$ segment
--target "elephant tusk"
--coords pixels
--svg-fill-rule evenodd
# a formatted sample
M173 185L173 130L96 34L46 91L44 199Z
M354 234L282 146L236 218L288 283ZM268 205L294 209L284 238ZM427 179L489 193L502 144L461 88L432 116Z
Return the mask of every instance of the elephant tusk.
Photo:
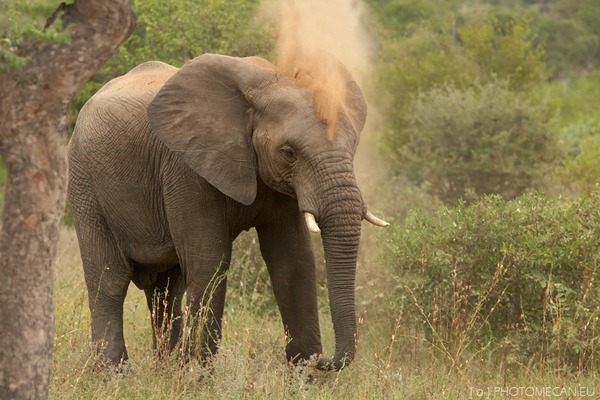
M311 232L317 233L321 232L321 231L317 223L313 214L309 212L305 212L304 215L306 224L308 228Z
M386 227L390 225L389 223L377 217L367 210L365 217L366 220L372 224L381 227Z

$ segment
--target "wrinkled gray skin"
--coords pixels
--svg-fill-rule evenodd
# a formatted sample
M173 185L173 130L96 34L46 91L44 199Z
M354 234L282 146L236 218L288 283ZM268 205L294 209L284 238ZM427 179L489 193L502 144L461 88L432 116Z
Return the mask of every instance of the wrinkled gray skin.
M181 308L184 291L193 314L206 305L211 309L199 343L191 343L189 351L205 358L215 354L220 336L227 279L215 280L214 275L224 274L230 261L232 242L243 229L256 228L286 332L290 339L286 349L287 358L294 362L318 355L321 368L340 369L354 358L356 343L355 300L355 270L362 219L367 211L353 173L353 158L366 117L366 106L359 88L340 63L336 64L347 79L347 94L332 141L327 141L325 124L315 114L308 91L299 87L294 80L280 77L270 63L258 58L245 59L206 54L186 63L180 70L159 62L147 62L105 85L81 110L69 148L69 200L80 246L92 318L92 338L109 363L117 364L128 358L123 335L123 305L130 280L145 291L150 309L156 307L159 327L164 315L175 318L169 346L177 345L182 325ZM320 226L326 261L331 313L335 332L335 352L332 358L323 358L317 310L315 264L308 231L302 213L311 212ZM166 297L170 305L152 299Z

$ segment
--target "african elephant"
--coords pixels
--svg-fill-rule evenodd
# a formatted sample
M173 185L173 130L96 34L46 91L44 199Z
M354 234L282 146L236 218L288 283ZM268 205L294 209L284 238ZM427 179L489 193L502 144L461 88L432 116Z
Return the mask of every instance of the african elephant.
M319 368L340 369L354 358L356 343L355 300L355 272L362 218L381 226L388 224L368 212L353 173L353 158L366 117L366 106L361 90L344 67L336 60L337 73L344 78L347 91L339 110L333 137L325 135L329 124L315 112L314 93L292 76L283 76L271 63L257 57L241 58L204 53L178 69L157 61L144 63L106 84L81 109L69 147L69 201L80 247L91 312L92 338L107 363L117 364L128 358L123 333L123 303L131 280L146 293L149 308L157 308L156 316L174 318L169 344L172 349L181 336L184 292L192 315L208 309L208 317L197 332L198 341L187 351L204 360L215 354L221 334L227 271L231 256L232 242L242 230L256 229L286 333L290 335L285 354L290 361L305 360L316 354ZM317 310L315 267L309 230L322 232L336 351L332 358L323 358Z

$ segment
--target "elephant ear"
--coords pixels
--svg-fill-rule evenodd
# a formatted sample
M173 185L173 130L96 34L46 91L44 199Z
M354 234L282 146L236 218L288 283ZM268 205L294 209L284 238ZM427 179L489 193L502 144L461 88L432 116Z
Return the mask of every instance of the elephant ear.
M347 69L340 62L339 66L340 72L346 79L346 95L344 101L344 107L345 111L352 123L357 133L360 134L365 126L367 114L367 105L362 92L360 88Z
M359 86L345 65L336 57L332 54L327 52L322 52L320 55L324 61L333 67L330 68L338 74L345 86L343 102L343 110L350 120L357 134L360 135L366 123L367 111L367 105L363 94Z
M248 99L254 92L276 81L276 73L264 67L260 63L233 57L210 54L204 54L184 64L180 70L168 80L149 105L148 110L150 126L155 135L172 151L180 156L186 164L224 194L247 206L255 200L257 188L257 173L256 156L252 145L247 111L252 106Z

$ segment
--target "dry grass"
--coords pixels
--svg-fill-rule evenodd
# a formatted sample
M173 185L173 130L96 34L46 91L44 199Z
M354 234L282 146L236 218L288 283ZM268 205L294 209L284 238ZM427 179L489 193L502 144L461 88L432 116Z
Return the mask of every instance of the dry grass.
M323 373L310 368L292 368L286 364L284 357L285 338L275 306L269 307L273 296L263 292L266 277L260 274L250 277L247 263L257 262L254 239L249 235L244 237L233 266L224 323L224 335L220 351L208 370L192 362L182 367L174 355L167 360L160 359L152 349L150 314L142 291L132 286L125 305L125 334L131 362L126 373L120 374L96 369L89 341L89 316L87 297L75 234L71 228L64 228L55 273L56 336L53 373L50 392L50 399L196 399L200 398L231 399L430 399L504 398L497 388L576 388L585 387L588 395L597 387L600 394L600 381L595 373L588 376L566 377L559 372L545 371L529 366L516 366L514 371L507 371L501 360L501 346L478 350L473 357L459 357L470 350L458 336L460 354L439 351L445 332L438 332L434 338L426 338L414 315L404 311L405 304L413 306L410 299L393 299L387 293L385 273L392 269L379 265L380 271L375 272L368 257L363 255L357 285L359 324L359 349L357 358L349 368L338 373ZM321 296L322 335L326 352L333 350L333 336L325 297ZM535 398L523 391L510 398ZM234 279L246 279L243 286ZM468 361L456 364L459 358Z

